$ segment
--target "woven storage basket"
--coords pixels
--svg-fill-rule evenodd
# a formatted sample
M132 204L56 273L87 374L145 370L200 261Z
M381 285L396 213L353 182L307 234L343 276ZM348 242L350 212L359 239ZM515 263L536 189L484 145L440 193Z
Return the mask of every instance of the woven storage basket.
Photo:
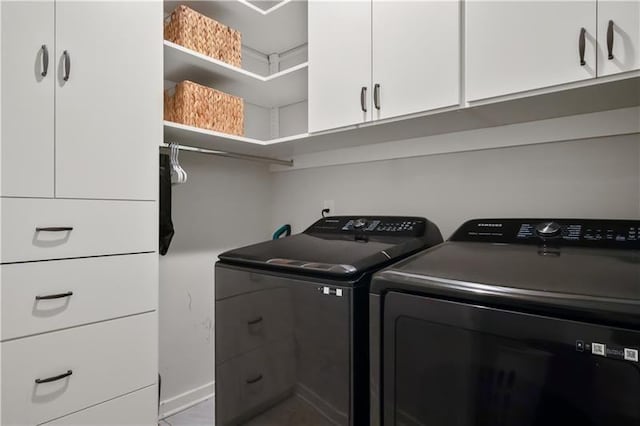
M244 136L244 104L243 99L211 88L199 85L190 81L184 81L177 84L174 89L166 90L164 96L164 120L196 127L240 136Z
M241 67L241 33L195 11L183 5L179 5L166 20L164 28L164 35L165 39L187 48L238 67Z

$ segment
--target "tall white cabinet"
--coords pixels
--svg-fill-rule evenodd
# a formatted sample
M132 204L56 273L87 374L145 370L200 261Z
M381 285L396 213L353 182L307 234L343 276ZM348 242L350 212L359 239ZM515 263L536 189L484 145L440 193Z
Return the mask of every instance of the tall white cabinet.
M460 3L456 1L430 1L426 2L373 0L369 1L326 1L310 0L308 10L309 32L309 132L316 132L452 106L459 104L460 68Z
M158 273L157 244L158 144L162 139L162 1L81 2L60 0L2 2L0 35L2 51L0 96L2 104L0 229L1 397L1 425L63 425L134 424L151 426L157 424L157 295Z
M604 0L598 2L598 26L597 30L598 48L598 76L606 76L640 69L640 0Z

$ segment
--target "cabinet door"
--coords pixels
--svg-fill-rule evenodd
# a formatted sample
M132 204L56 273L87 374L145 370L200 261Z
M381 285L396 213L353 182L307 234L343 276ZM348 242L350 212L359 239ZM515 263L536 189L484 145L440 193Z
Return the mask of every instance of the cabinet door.
M54 197L54 80L55 76L54 55L54 1L1 1L1 22L0 26L1 48L1 135L1 196ZM48 72L43 77L45 56L49 57Z
M604 76L632 70L640 69L640 0L620 1L598 1L598 76ZM609 40L611 44L611 52L609 52Z
M330 1L310 0L308 7L309 70L309 131L314 132L356 124L371 120L371 111L369 106L371 93L371 1Z
M401 1L373 0L373 98L377 89L379 102L373 102L373 119L387 118L455 105L459 103L460 21L460 5L458 1Z
M466 93L469 101L504 95L594 78L596 74L596 1L470 1L466 2ZM584 35L585 44L584 65L580 63L579 42L582 28L586 29Z
M153 200L157 197L157 150L162 138L162 92L163 84L162 37L162 2L156 1L56 1L56 34L57 54L55 59L58 66L56 97L56 195L60 197ZM70 60L68 81L64 81L65 67L65 50Z

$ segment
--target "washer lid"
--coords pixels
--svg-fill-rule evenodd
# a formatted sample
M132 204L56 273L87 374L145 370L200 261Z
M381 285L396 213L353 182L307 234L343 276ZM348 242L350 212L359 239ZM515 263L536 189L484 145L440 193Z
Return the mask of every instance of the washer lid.
M557 247L511 244L498 244L462 241L450 241L403 261L375 275L370 290L375 293L381 293L391 289L436 296L442 296L481 302L490 302L509 305L532 305L600 312L619 312L636 316L640 321L640 252L636 250L572 247Z

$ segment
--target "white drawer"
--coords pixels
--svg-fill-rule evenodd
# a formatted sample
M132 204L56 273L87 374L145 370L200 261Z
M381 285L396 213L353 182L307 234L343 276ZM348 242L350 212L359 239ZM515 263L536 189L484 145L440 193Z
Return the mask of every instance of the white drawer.
M2 426L38 424L55 419L127 393L155 384L157 377L157 325L156 312L144 314L0 343L2 358ZM47 383L35 383L36 379L48 379L70 371L71 375L65 378Z
M80 259L1 265L0 270L2 281L0 285L1 295L1 340L5 340L28 335L155 310L157 305L158 272L157 253L113 256ZM50 300L42 297L54 297L68 295Z
M1 262L4 263L77 257L155 251L157 247L157 215L156 202L83 200L49 199L25 199L3 198L2 203L2 239ZM37 228L66 228L73 227L68 231L37 231Z
M106 402L81 411L45 424L45 426L150 426L157 426L157 386L151 386L135 392Z

